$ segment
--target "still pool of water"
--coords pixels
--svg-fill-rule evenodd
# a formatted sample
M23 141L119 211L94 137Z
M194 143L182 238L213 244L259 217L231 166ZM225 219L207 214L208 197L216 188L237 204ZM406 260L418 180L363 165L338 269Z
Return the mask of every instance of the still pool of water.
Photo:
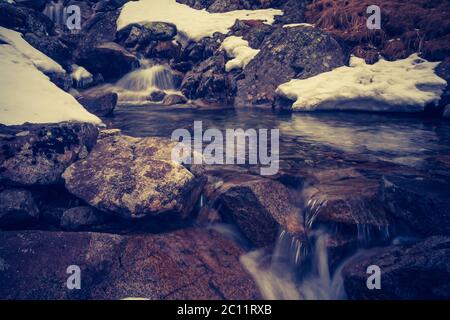
M140 137L153 136L170 137L174 130L180 128L193 128L194 121L202 121L204 130L211 128L216 128L221 130L240 128L244 129L255 128L280 129L280 157L295 157L300 151L300 141L303 148L305 144L324 146L347 152L366 155L374 158L417 167L421 166L424 159L430 156L450 154L450 121L434 118L424 118L416 115L355 113L321 113L307 114L303 113L287 114L282 114L269 110L229 109L199 109L184 107L171 107L152 105L144 106L124 106L118 107L113 118L109 119L108 124L113 127L122 129L125 134Z

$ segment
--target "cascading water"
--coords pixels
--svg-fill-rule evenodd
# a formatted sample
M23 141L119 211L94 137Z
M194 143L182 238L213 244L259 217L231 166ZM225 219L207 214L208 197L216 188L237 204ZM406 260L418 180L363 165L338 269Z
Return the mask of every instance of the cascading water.
M163 91L166 93L176 93L181 94L177 90L176 82L173 73L167 66L159 65L150 66L146 60L141 60L140 63L141 67L140 68L129 73L119 80L114 87L114 91L118 93L120 101L124 103L143 102L147 102L150 94L155 91Z
M329 258L328 240L335 234L327 228L313 228L314 222L321 209L327 202L323 199L308 202L304 211L305 226L308 231L308 240L299 239L283 230L279 235L273 252L269 253L263 249L250 252L241 256L241 262L254 279L260 290L263 299L276 300L284 299L291 300L337 300L346 299L342 273L342 269L346 262L358 255L359 251L341 261L340 266L330 267L332 264ZM359 248L366 248L379 241L386 241L389 237L388 228L380 227L375 230L372 226L362 225L357 225L357 240Z

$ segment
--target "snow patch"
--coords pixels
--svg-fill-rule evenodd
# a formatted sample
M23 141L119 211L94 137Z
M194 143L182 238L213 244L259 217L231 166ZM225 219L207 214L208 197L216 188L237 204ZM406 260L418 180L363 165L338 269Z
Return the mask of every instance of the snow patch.
M2 73L0 80L0 123L7 125L19 125L26 122L35 123L51 123L67 121L76 121L100 124L100 119L87 111L69 94L60 89L54 84L40 71L44 70L48 72L64 70L55 62L40 52L33 48L21 38L20 34L4 28L0 28L1 39L9 43L0 45L0 69Z
M0 39L7 43L13 47L29 60L41 71L45 73L65 73L65 70L55 61L33 47L27 42L23 39L21 33L2 27L0 27Z
M299 80L295 79L278 87L277 94L291 100L295 101L292 108L297 111L332 110L353 110L399 112L418 112L423 111L426 105L438 102L446 86L446 81L437 76L433 71L440 62L434 63L420 58L416 53L405 59L391 62L382 59L374 65L366 64L363 59L352 57L349 66L344 66L322 74L306 79Z
M229 58L234 58L226 63L226 71L228 72L235 69L241 69L245 68L248 63L261 51L250 47L248 42L241 37L231 36L224 39L221 47L227 54Z
M283 25L283 28L287 28L302 27L315 27L315 25L314 24L304 23L297 23L293 24L289 24Z
M176 25L179 31L183 33L192 40L197 41L205 37L211 36L216 32L227 34L228 30L235 23L236 19L245 20L262 20L269 24L273 24L275 15L282 15L283 11L274 9L254 10L240 10L223 13L210 13L205 10L197 10L183 4L177 3L176 0L140 0L126 3L123 7L117 23L119 30L133 23L160 22L172 23Z

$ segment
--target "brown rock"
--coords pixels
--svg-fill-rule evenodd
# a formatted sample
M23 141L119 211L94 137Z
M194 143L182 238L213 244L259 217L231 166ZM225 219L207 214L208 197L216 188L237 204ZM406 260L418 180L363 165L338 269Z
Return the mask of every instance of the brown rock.
M203 184L203 179L196 177L184 167L170 160L172 147L176 144L162 138L136 138L125 136L111 136L100 140L87 158L75 163L64 172L66 187L70 192L100 210L113 212L126 218L138 218L150 215L157 215L167 212L175 212L185 217L190 213L200 194Z
M120 236L111 234L31 231L27 232L0 232L0 299L122 299L128 297L137 297L153 299L257 299L259 295L256 286L239 262L239 256L243 253L240 249L216 233L202 229L188 229L169 233L150 235ZM81 290L67 290L66 283L69 276L66 271L70 265L79 265L81 272Z

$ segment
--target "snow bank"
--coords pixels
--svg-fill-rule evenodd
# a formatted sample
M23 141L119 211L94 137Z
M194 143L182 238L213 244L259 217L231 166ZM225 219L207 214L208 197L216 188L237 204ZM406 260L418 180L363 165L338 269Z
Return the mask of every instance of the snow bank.
M26 122L35 123L52 123L66 121L79 121L100 124L101 120L87 111L69 94L61 90L54 84L38 69L53 70L64 70L52 60L36 50L29 50L29 43L24 43L17 38L13 31L1 28L0 34L9 44L0 44L0 123L7 125L18 125ZM4 35L13 36L7 39Z
M21 34L15 31L1 27L0 28L0 39L9 44L13 47L32 62L39 70L45 73L65 73L65 70L55 61L33 47L27 42L23 39Z
M226 63L226 71L228 72L234 69L242 69L261 51L250 47L248 42L241 37L231 36L224 39L221 47L227 54L229 58L234 58Z
M227 33L229 28L235 23L236 19L245 20L263 20L269 24L273 24L275 16L284 14L281 10L268 9L260 10L240 10L223 13L210 13L205 10L197 10L183 4L177 3L176 0L141 0L129 2L124 5L118 20L118 30L132 23L161 22L173 23L177 26L178 30L187 35L188 38L197 41L204 37L211 36L216 32Z
M446 81L437 76L434 72L435 67L440 63L433 63L420 58L416 53L408 58L392 62L381 60L373 65L367 65L363 59L352 57L349 67L345 66L307 79L299 80L293 80L278 87L277 94L294 101L293 110L300 111L327 110L355 110L401 112L416 112L423 111L426 104L437 103L446 85Z

